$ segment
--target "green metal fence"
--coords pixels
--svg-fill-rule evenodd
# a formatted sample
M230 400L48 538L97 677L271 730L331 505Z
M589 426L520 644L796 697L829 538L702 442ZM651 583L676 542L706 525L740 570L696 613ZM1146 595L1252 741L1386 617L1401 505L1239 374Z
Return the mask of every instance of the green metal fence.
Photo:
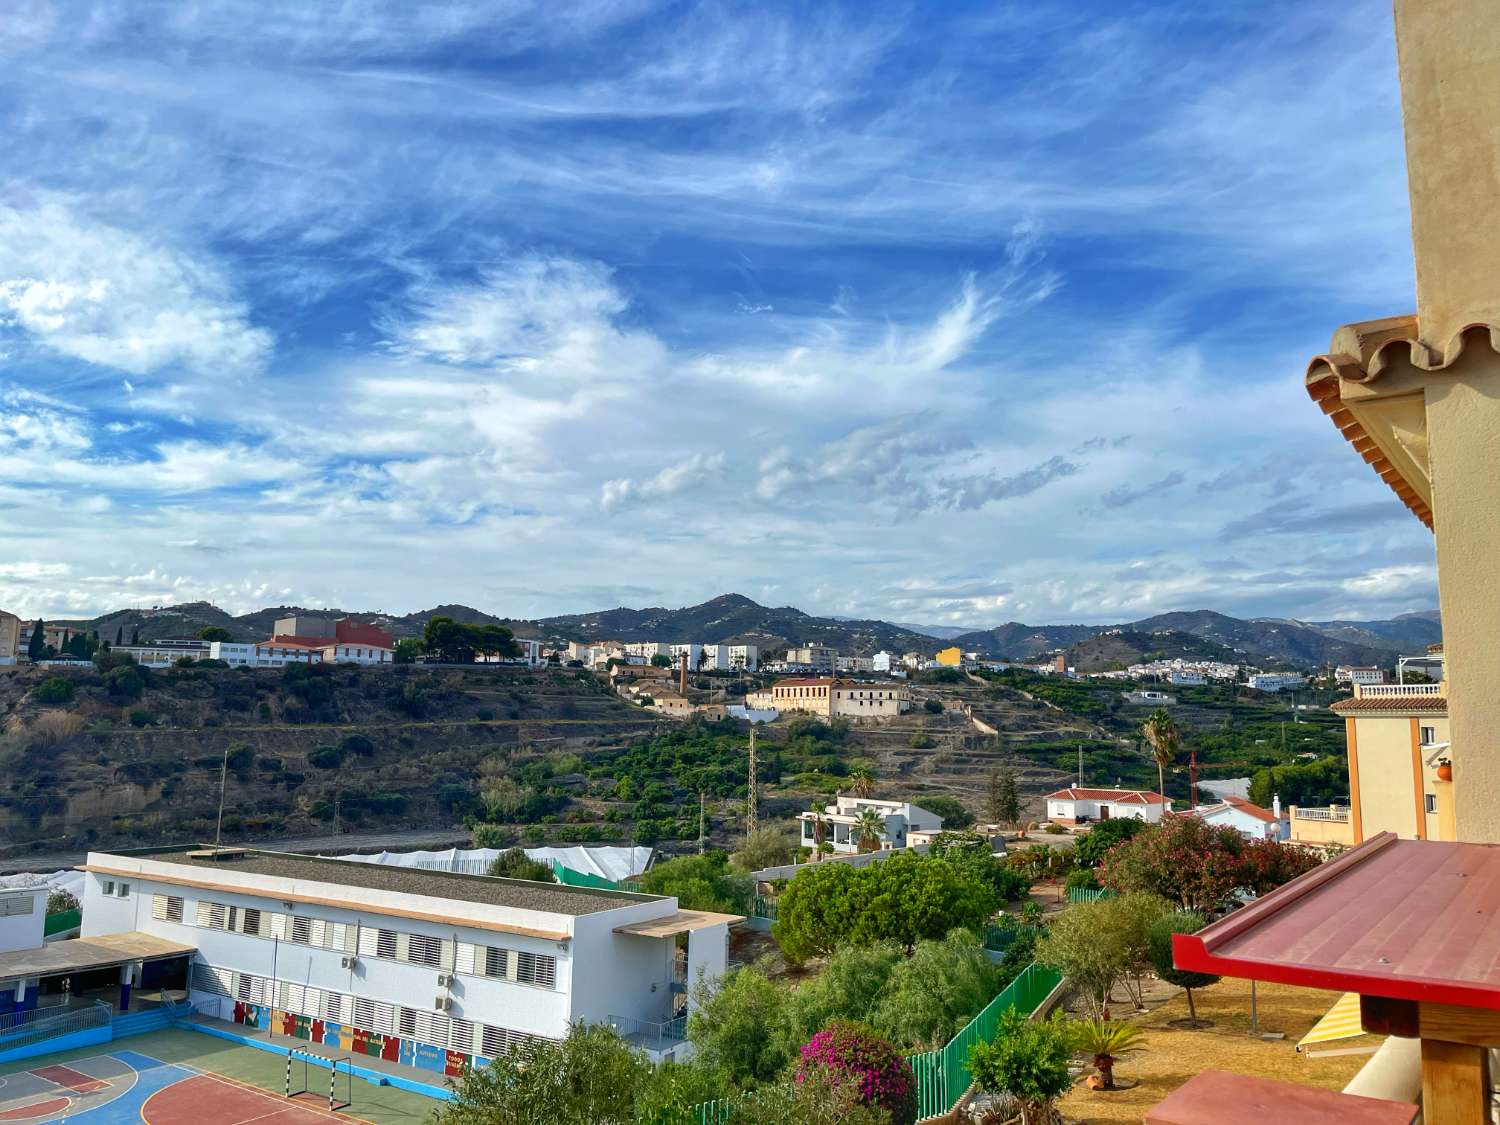
M752 903L752 917L763 918L773 921L777 918L777 900L756 894Z
M44 937L78 928L81 924L81 908L46 915L44 922Z
M1067 895L1069 903L1074 904L1090 903L1115 896L1115 892L1107 889L1092 889L1075 887L1068 890Z
M908 1057L917 1083L919 1121L948 1113L972 1085L972 1076L968 1066L969 1050L974 1043L992 1041L1002 1014L1011 1008L1030 1015L1062 980L1058 971L1032 963L942 1048ZM697 1125L724 1125L732 1120L736 1098L701 1103L695 1107Z
M571 886L610 890L617 890L641 893L643 887L639 881L633 880L613 881L600 876L574 870L565 866L560 861L553 859L552 866L559 883Z

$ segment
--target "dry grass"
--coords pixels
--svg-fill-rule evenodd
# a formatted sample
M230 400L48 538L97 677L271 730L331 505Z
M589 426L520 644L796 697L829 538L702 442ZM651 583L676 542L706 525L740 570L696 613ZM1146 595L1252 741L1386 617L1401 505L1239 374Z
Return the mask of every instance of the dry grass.
M39 713L33 721L31 731L33 740L39 743L50 745L70 738L81 732L85 725L82 717L71 712L59 710L50 710Z
M1168 1023L1188 1016L1185 998L1180 994L1145 1016L1131 1017L1143 1027L1142 1051L1125 1054L1115 1066L1117 1080L1134 1081L1135 1088L1108 1093L1090 1091L1080 1083L1060 1104L1066 1120L1090 1123L1140 1123L1146 1110L1201 1070L1212 1069L1340 1090L1368 1059L1368 1054L1310 1059L1295 1052L1295 1044L1338 998L1339 994L1265 983L1258 985L1259 1026L1263 1032L1285 1032L1285 1040L1265 1040L1250 1036L1249 982L1226 978L1217 985L1194 992L1199 1017L1214 1020L1214 1027L1196 1031L1177 1030ZM1379 1044L1379 1037L1365 1036L1316 1046L1320 1050ZM1118 1008L1114 1013L1118 1018L1127 1014Z

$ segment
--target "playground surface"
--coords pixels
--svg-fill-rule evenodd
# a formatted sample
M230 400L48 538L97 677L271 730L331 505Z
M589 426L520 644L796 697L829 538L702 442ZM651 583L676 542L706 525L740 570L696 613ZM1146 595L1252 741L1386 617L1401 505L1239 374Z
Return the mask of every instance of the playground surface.
M428 1121L439 1103L423 1096L338 1075L338 1099L350 1098L351 1104L337 1112L328 1109L329 1071L310 1066L306 1079L310 1091L292 1099L285 1097L286 1061L283 1057L192 1031L170 1030L140 1035L110 1043L0 1065L0 1122L21 1122L30 1125L60 1121L90 1125L298 1125L327 1125L365 1121L380 1125L415 1125ZM300 1061L294 1065L293 1090L304 1082Z

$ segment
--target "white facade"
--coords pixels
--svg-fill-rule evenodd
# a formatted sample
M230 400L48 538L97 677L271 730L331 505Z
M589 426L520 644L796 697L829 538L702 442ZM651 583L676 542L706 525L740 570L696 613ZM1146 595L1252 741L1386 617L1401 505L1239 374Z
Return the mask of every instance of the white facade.
M1182 669L1169 671L1168 682L1174 685L1189 686L1206 684L1207 678L1203 672L1195 670Z
M1232 827L1248 841L1268 839L1285 839L1289 837L1289 821L1282 816L1279 798L1274 799L1272 810L1267 810L1242 798L1227 796L1217 804L1200 806L1194 810L1194 814L1211 825Z
M899 666L901 658L889 652L883 650L871 656L871 671L890 674L894 666Z
M39 948L44 944L44 927L48 889L44 884L33 887L0 888L0 953Z
M247 852L246 858L186 863L182 850L130 855L91 853L87 860L82 937L136 930L195 947L190 997L229 1019L237 1001L333 1022L473 1056L491 1057L506 1045L532 1037L558 1039L577 1021L658 1027L676 1017L700 974L711 981L725 971L730 916L678 911L675 899L316 859ZM687 962L678 964L673 934L689 932ZM645 936L618 930L650 923L672 933ZM477 902L469 892L478 878L485 885ZM670 1047L681 1055L680 1033Z
M1383 684L1388 680L1384 669L1377 667L1340 666L1335 669L1335 680L1340 683L1377 684Z
M268 667L280 667L290 663L317 663L322 661L322 653L315 649L277 645L271 642L249 643L227 642L212 642L209 652L210 658L223 661L233 666Z
M1159 822L1168 806L1165 798L1153 792L1129 790L1071 787L1046 796L1047 818L1052 821L1065 824L1085 823L1109 819L1129 818L1155 823Z
M922 833L921 842L929 842L931 834L941 831L941 817L910 803L878 799L839 796L834 804L826 806L821 816L810 811L799 814L801 845L812 849L816 841L814 822L820 818L825 828L824 840L837 854L854 854L860 851L859 814L866 809L873 809L882 817L883 827L879 835L879 849L908 847L908 833Z
M1287 689L1300 687L1304 685L1306 681L1305 677L1299 674L1291 673L1255 673L1248 678L1247 686L1253 689L1272 693Z
M758 646L749 644L728 646L728 657L730 670L737 670L754 671L759 669Z
M1127 703L1147 706L1152 705L1163 706L1176 705L1176 697L1162 691L1150 690L1140 690L1138 691L1124 693L1123 698Z

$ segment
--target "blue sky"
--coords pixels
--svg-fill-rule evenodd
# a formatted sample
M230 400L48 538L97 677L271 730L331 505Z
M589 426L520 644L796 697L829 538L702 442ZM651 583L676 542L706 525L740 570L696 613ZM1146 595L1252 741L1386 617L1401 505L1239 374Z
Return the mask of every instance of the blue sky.
M0 40L0 494L0 608L50 616L205 597L237 612L275 602L406 611L455 600L515 616L700 600L728 590L813 611L935 623L1113 621L1184 607L1299 617L1380 616L1435 604L1432 542L1305 398L1299 373L1340 323L1410 311L1414 294L1389 3L1038 3L667 5L644 3L19 3Z

